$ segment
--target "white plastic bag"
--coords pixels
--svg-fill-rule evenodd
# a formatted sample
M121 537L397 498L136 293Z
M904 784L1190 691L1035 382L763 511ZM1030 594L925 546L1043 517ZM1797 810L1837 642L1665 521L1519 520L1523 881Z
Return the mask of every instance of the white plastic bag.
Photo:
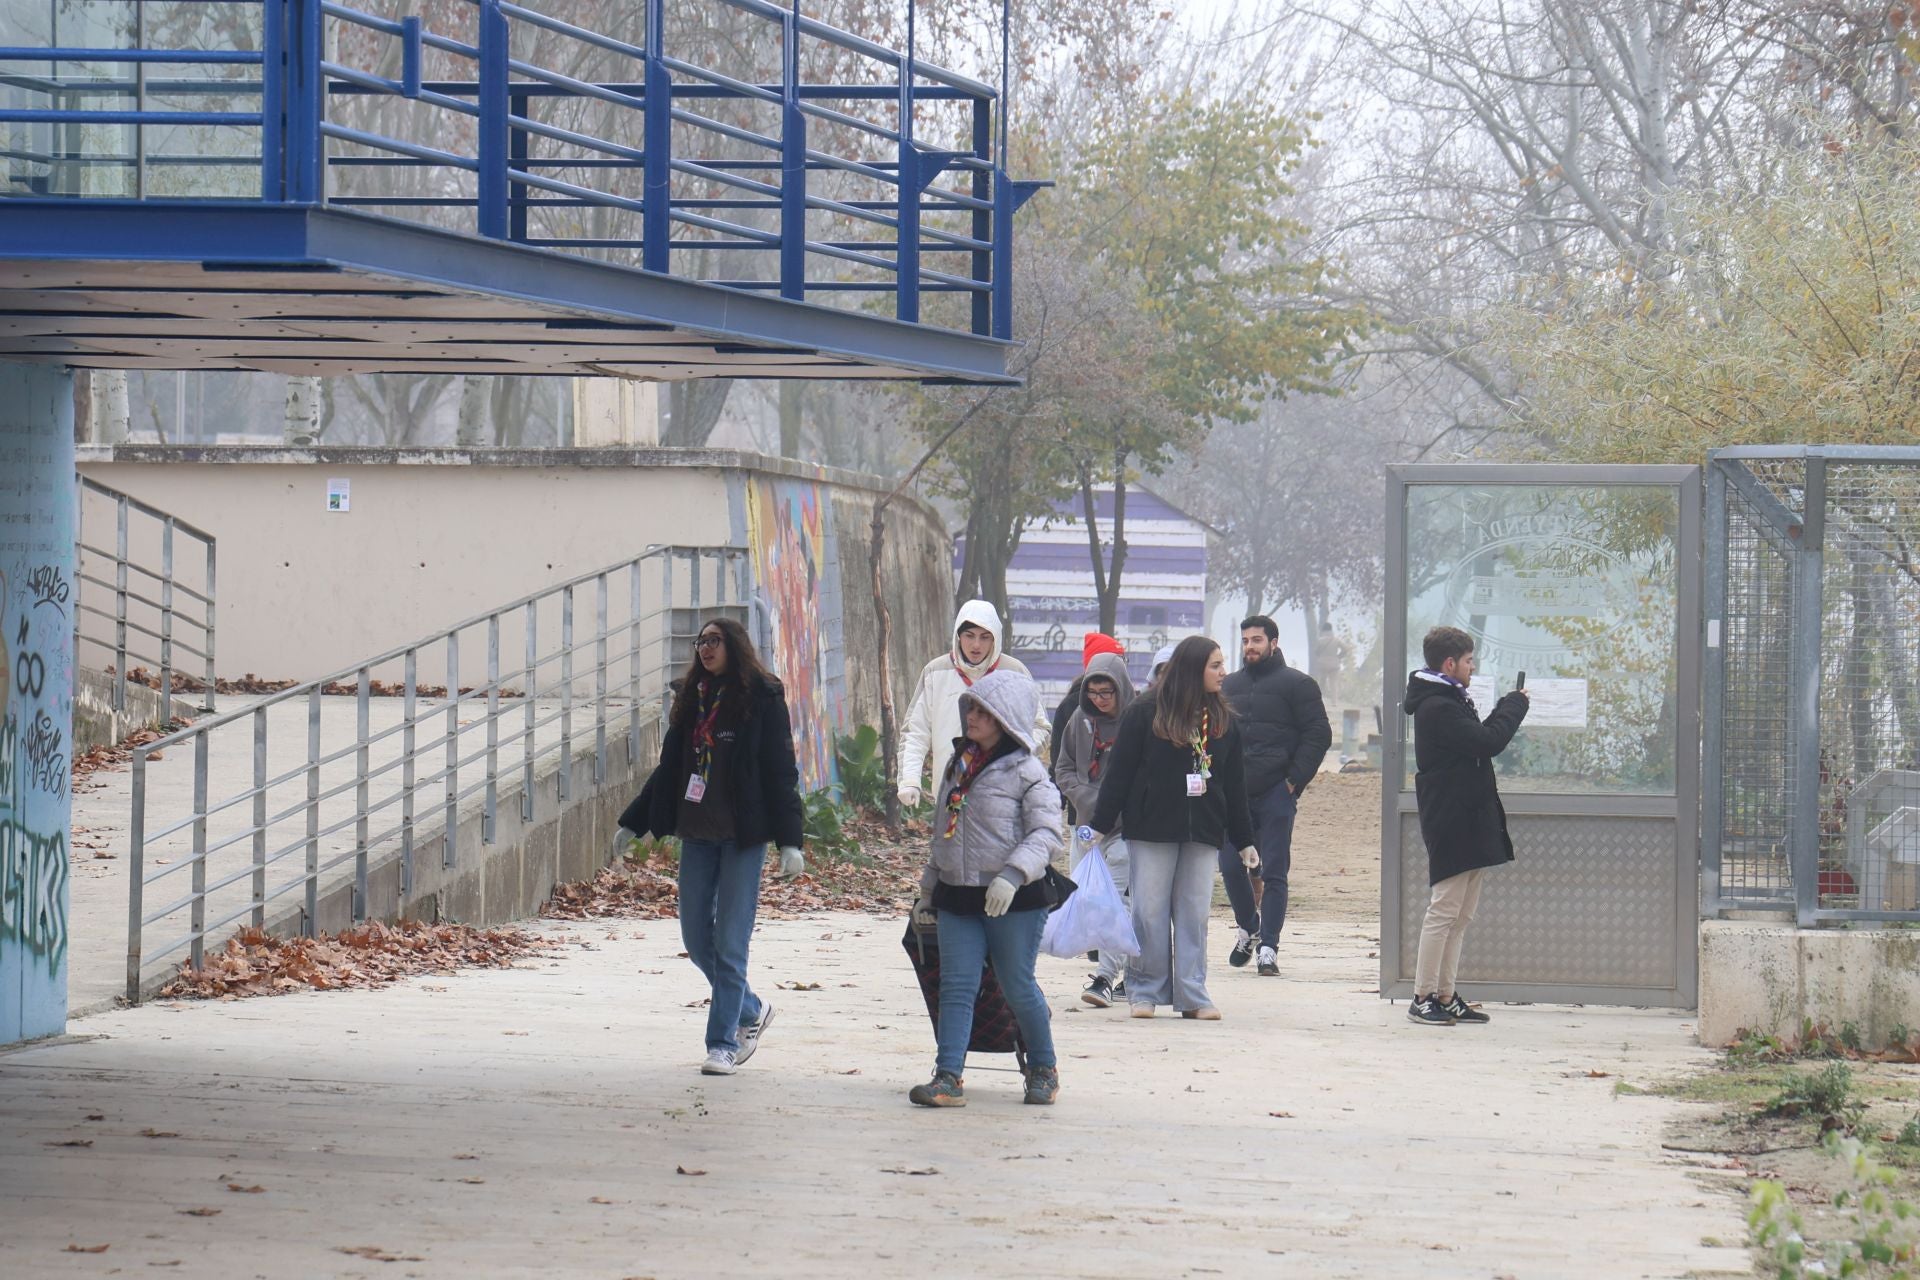
M1077 958L1090 951L1129 957L1139 954L1140 949L1128 905L1116 885L1099 843L1091 844L1071 873L1079 888L1048 918L1041 941L1041 951L1062 958Z

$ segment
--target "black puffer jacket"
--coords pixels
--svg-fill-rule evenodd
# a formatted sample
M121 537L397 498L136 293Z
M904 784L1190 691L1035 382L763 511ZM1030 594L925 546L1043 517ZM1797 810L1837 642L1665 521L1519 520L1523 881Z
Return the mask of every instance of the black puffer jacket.
M1194 766L1192 747L1160 738L1152 732L1158 690L1150 690L1138 696L1122 716L1116 740L1108 752L1095 811L1088 822L1102 834L1123 828L1128 840L1162 843L1197 843L1241 849L1255 844L1245 785L1241 733L1235 722L1211 746L1211 778L1205 796L1188 797L1185 778Z
M1290 667L1277 655L1228 676L1222 689L1234 708L1245 744L1247 792L1262 797L1283 783L1291 784L1297 796L1314 777L1332 743L1331 727L1319 686L1308 674Z
M780 847L801 847L803 840L803 810L798 788L799 779L789 713L782 685L772 679L756 688L746 720L739 724L731 758L730 791L736 843L743 847L771 843ZM686 731L670 724L663 741L659 764L637 797L621 815L620 826L634 832L662 838L675 834L680 802L686 790L689 769Z
M1433 884L1472 869L1498 865L1514 860L1514 852L1491 761L1507 747L1524 718L1529 705L1523 694L1510 693L1500 699L1483 724L1478 718L1462 690L1414 672L1410 677L1404 710L1413 717L1418 811Z

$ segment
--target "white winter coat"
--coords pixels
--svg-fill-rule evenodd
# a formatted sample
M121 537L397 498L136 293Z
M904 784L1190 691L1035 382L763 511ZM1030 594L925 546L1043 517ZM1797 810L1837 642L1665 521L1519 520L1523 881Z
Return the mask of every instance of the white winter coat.
M1003 632L1000 617L989 602L974 599L960 607L954 623L949 653L931 660L922 670L901 731L898 760L900 786L927 789L923 778L930 777L936 786L944 777L955 739L961 736L960 697L975 681L997 669L1031 676L1020 660L1003 655ZM993 648L984 662L976 666L965 663L958 644L959 628L970 623L986 630L993 636ZM1033 753L1043 756L1051 728L1044 711L1036 711ZM924 772L930 755L931 771Z

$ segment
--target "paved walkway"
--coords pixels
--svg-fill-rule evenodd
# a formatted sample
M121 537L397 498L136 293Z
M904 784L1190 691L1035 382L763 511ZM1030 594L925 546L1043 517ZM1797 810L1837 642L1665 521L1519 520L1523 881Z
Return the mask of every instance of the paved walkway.
M76 1040L0 1056L0 1275L654 1277L906 1275L1432 1277L1665 1277L1749 1270L1745 1251L1702 1244L1744 1238L1738 1203L1704 1182L1728 1176L1658 1149L1674 1103L1612 1094L1616 1078L1643 1082L1706 1062L1682 1015L1621 1009L1494 1006L1491 1028L1419 1029L1375 995L1370 928L1303 921L1284 938L1282 980L1219 968L1212 979L1224 1022L1138 1021L1076 1003L1082 965L1046 960L1065 1088L1055 1109L1023 1108L1007 1059L976 1059L965 1111L922 1112L903 1096L930 1069L932 1034L891 920L840 915L766 923L755 939L754 977L780 1012L760 1054L731 1080L698 1076L704 990L668 921L555 929L577 943L521 969L415 980L387 990L111 1010L73 1024Z

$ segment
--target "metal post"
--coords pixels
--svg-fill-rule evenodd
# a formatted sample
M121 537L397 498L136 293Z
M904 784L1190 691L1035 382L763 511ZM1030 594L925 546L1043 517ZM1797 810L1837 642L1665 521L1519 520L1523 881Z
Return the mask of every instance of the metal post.
M509 202L508 213L508 239L523 243L528 237L528 192L524 184L514 183L509 175L507 197ZM508 142L508 165L510 173L526 171L529 157L529 133L524 129L509 123ZM523 119L528 118L531 100L526 93L513 93L509 98L511 116Z
M160 583L161 704L163 715L171 719L173 656L173 551L175 524L173 516L166 516L162 526L162 565Z
M206 567L204 587L205 595L204 609L205 617L203 635L205 654L204 682L205 686L204 711L215 712L217 688L215 631L216 627L216 541L210 537L206 540Z
M972 141L974 159L990 159L992 151L992 120L991 103L984 98L974 101ZM983 287L971 292L971 332L982 336L990 334L992 325L991 294ZM975 208L972 214L970 235L977 243L990 244L994 227L993 216L988 209ZM983 285L990 285L992 278L992 258L989 250L974 250L969 253L972 279ZM976 200L986 201L991 198L990 175L987 169L975 166L972 173L971 194Z
M571 768L572 762L571 739L571 721L573 694L574 598L573 587L569 585L562 590L561 693L561 735L558 780L559 799L563 804L571 800Z
M204 966L207 876L207 834L209 733L203 731L194 735L193 809L190 922L191 934L189 957L191 965L197 971Z
M252 852L253 870L251 888L252 905L251 922L254 928L265 928L265 907L267 892L268 816L269 807L267 791L268 765L268 720L266 708L262 705L253 711L253 757Z
M1804 501L1801 535L1793 563L1792 634L1789 675L1795 767L1790 852L1797 920L1802 928L1813 924L1819 905L1821 658L1824 559L1823 550L1826 478L1826 458L1816 450L1808 450L1805 462Z
M496 613L489 616L487 631L487 652L486 729L487 745L482 836L483 843L490 845L495 841L497 828L500 661L500 616Z
M416 785L417 650L409 647L404 658L403 693L403 714L404 718L402 742L403 758L401 837L402 878L401 889L403 896L410 893L413 888Z
M128 654L127 596L128 584L128 532L129 510L127 497L123 494L117 498L116 554L115 576L116 660L115 669L117 676L114 692L114 709L123 711L127 708Z
M477 221L480 236L505 239L509 231L508 214L511 182L508 173L509 34L507 21L499 6L499 0L478 0L478 140Z
M628 762L630 766L638 766L640 757L641 635L643 612L643 582L641 560L635 560L629 565L630 581L629 585L631 620L629 636L629 697Z
M370 719L371 675L369 667L359 669L356 693L357 765L355 848L355 874L353 918L356 922L366 919L368 914L370 763Z
M1725 714L1729 536L1726 465L1711 454L1706 467L1704 691L1702 804L1700 818L1701 846L1701 910L1704 917L1716 917L1725 908L1722 892L1722 862L1724 851L1724 718Z
M318 931L317 919L319 875L319 799L321 788L320 768L322 729L321 721L322 699L320 686L315 685L308 695L308 750L306 828L306 864L304 886L304 918L301 932L308 937L316 936Z
M607 575L601 572L596 581L596 659L595 682L595 786L604 784L607 774L607 703L609 588Z
M919 154L914 142L914 120L913 57L914 5L908 4L909 50L899 61L899 136L897 146L898 216L896 266L896 312L898 320L915 323L920 320L920 282L921 184Z
M800 108L799 81L800 76L798 0L782 17L782 172L780 218L780 269L781 297L793 300L804 300L806 291L807 188L806 117Z
M459 794L458 779L459 744L459 636L457 631L447 635L446 732L446 770L444 802L443 849L443 868L450 868L455 865Z
M137 1005L141 999L141 985L144 896L144 844L147 747L135 747L132 755L130 833L129 897L126 998Z
M325 141L320 128L324 112L324 14L321 0L288 0L290 15L287 32L286 62L285 201L311 205L325 202Z
M288 15L288 0L265 0L263 7L262 53L262 114L260 187L262 201L276 203L287 199L284 142L287 81L286 42Z
M521 814L523 822L531 822L533 818L537 752L535 739L537 720L538 618L539 600L527 603L525 627L525 666L523 696L524 725Z
M135 143L135 178L133 195L136 200L147 199L147 176L148 160L147 137L144 125L136 123L133 127ZM135 65L135 111L147 111L147 64L138 61ZM146 49L146 5L137 3L134 7L135 26L134 49Z
M667 273L670 268L671 205L671 127L672 89L670 76L664 60L664 0L645 0L645 107L643 157L644 188L642 222L642 266L648 271ZM563 783L568 771L562 766Z

